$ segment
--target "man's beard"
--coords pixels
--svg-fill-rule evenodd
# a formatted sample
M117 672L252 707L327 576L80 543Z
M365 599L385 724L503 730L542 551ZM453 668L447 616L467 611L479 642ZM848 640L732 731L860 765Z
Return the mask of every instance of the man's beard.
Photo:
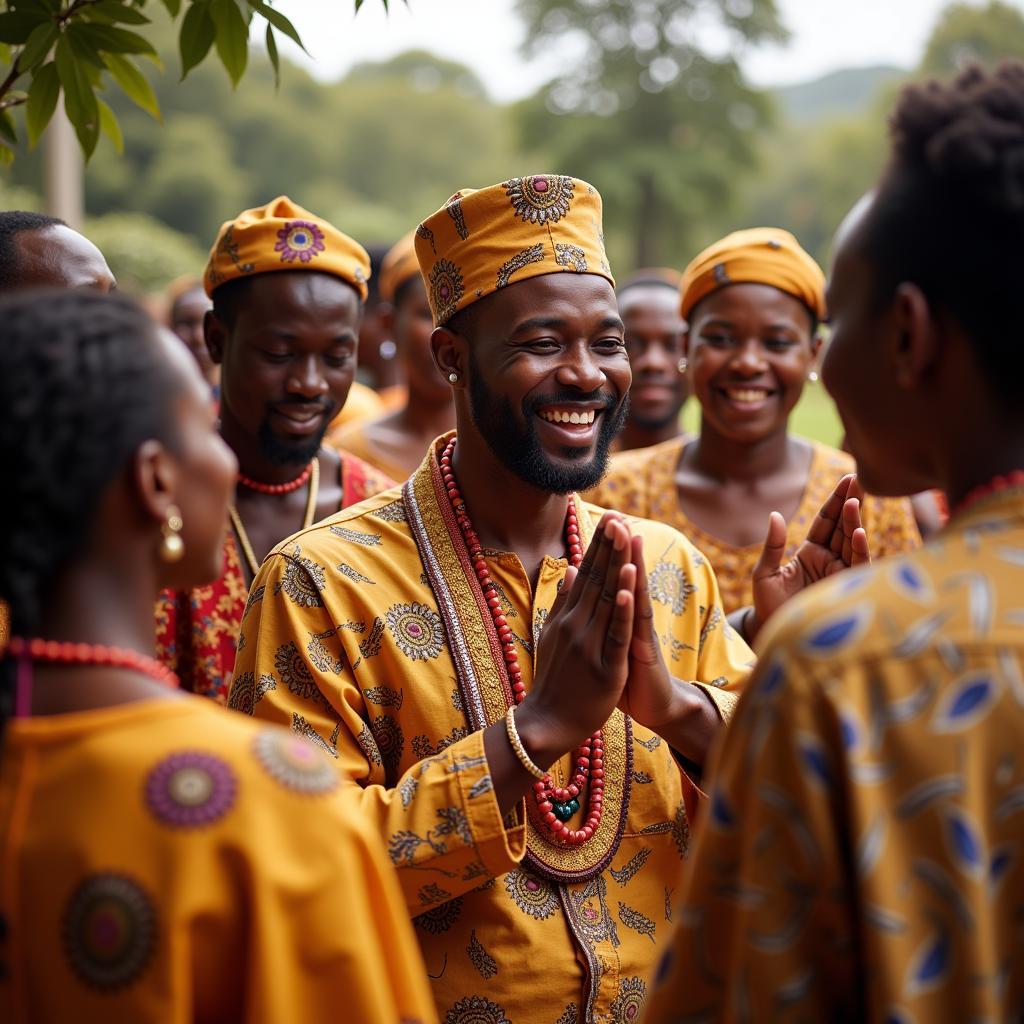
M269 462L278 465L305 465L312 461L321 447L324 436L330 424L331 416L324 415L322 429L315 435L293 441L284 440L274 434L270 422L270 411L268 410L261 421L258 430L258 441L262 453Z
M605 474L611 445L623 425L628 409L628 394L616 410L614 396L600 390L585 394L575 391L564 391L558 394L524 400L522 410L525 426L521 429L515 419L512 405L507 399L497 400L483 383L476 365L471 368L469 391L473 421L491 450L503 465L527 483L545 493L564 494L588 490L597 485ZM597 412L602 412L597 442L592 456L586 449L563 448L563 456L580 464L574 466L564 466L551 462L544 451L534 426L534 417L540 408L581 402L602 403Z

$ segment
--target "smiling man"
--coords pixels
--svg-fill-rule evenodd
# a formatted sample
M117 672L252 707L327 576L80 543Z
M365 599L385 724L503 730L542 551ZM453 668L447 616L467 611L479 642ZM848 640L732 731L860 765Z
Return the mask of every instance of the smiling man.
M320 446L326 429L345 402L355 373L357 337L370 263L361 245L321 218L280 197L263 207L246 211L222 227L205 269L204 284L213 304L203 323L211 360L221 367L221 433L239 460L238 493L224 547L222 576L212 584L187 593L165 593L157 607L158 649L163 660L179 674L184 689L226 701L249 587L262 559L283 537L391 485L391 480L352 455Z
M640 1013L658 940L665 935L688 841L695 775L751 661L750 652L725 623L712 570L685 538L667 526L625 519L581 502L575 493L596 483L623 413L631 375L602 237L600 198L591 185L559 175L535 175L457 194L417 229L417 251L434 317L433 358L454 391L457 431L434 442L409 482L295 537L268 558L255 582L230 703L319 741L362 786L363 811L387 844L421 940L441 1019L449 1023L632 1020Z

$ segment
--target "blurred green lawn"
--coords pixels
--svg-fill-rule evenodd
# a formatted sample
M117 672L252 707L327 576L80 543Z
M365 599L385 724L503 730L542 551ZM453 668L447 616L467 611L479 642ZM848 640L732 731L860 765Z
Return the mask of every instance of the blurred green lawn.
M805 387L801 398L790 419L790 430L794 433L814 439L838 448L843 434L841 423L832 400L820 382L814 384L808 383ZM700 417L700 405L691 397L684 408L683 421L686 431L698 432Z

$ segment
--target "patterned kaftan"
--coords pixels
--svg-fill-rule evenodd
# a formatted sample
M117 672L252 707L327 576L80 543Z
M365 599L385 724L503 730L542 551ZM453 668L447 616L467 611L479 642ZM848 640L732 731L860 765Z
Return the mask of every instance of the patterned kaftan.
M757 671L741 701L708 777L711 793L682 896L681 926L652 1021L862 1021L934 1024L1024 1019L1024 493L998 495L964 512L921 551L836 577L793 602L768 626Z
M410 482L294 536L266 561L255 584L229 705L290 727L327 749L363 788L362 812L388 847L420 940L441 1019L447 1024L553 1024L557 1021L633 1021L643 1003L649 976L668 930L690 834L686 805L696 793L663 740L616 712L605 728L605 814L595 839L548 871L533 860L533 850L559 858L522 818L506 824L495 801L478 721L496 721L508 706L488 653L490 623L472 597L437 492L436 447ZM724 621L711 568L687 540L666 526L634 520L632 530L644 537L657 628L671 673L683 679L702 681L717 705L728 713L753 656ZM537 638L566 571L566 560L545 558L534 593L516 555L491 551L486 557L520 648L520 661L527 688L533 676ZM602 510L580 504L583 539L588 542ZM606 853L607 864L586 870L593 849ZM568 756L554 770L564 784Z
M752 572L761 553L762 542L742 548L730 545L692 523L680 507L675 475L684 446L695 439L685 435L652 447L615 454L606 478L586 497L600 505L671 525L692 540L712 564L721 593L723 607L727 614L753 603ZM807 484L797 510L787 521L787 543L784 558L791 558L806 537L808 529L833 488L843 476L856 471L852 456L814 441L806 441L813 449ZM915 549L921 542L909 499L868 497L863 502L862 517L874 558Z

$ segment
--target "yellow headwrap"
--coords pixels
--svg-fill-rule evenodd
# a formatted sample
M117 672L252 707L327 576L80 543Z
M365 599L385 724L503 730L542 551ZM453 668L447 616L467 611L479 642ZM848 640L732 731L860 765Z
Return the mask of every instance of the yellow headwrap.
M204 274L204 288L211 298L215 289L230 280L251 275L284 270L314 270L335 275L355 287L365 302L370 271L369 257L361 245L325 220L298 206L284 195L261 207L244 211L233 220L224 223L212 248Z
M390 303L394 301L395 294L402 285L411 278L419 276L420 270L414 244L415 232L411 231L389 250L382 260L379 273L379 292L381 300Z
M680 289L682 317L687 320L695 306L705 297L730 284L754 283L772 286L799 299L821 320L825 317L825 277L820 267L789 232L776 228L755 228L734 232L704 250L686 267Z
M604 277L615 286L605 252L602 229L602 202L597 190L584 181L554 174L534 174L478 190L463 189L417 228L415 246L436 326L446 323L456 312L503 287L536 276L562 272L591 273Z

